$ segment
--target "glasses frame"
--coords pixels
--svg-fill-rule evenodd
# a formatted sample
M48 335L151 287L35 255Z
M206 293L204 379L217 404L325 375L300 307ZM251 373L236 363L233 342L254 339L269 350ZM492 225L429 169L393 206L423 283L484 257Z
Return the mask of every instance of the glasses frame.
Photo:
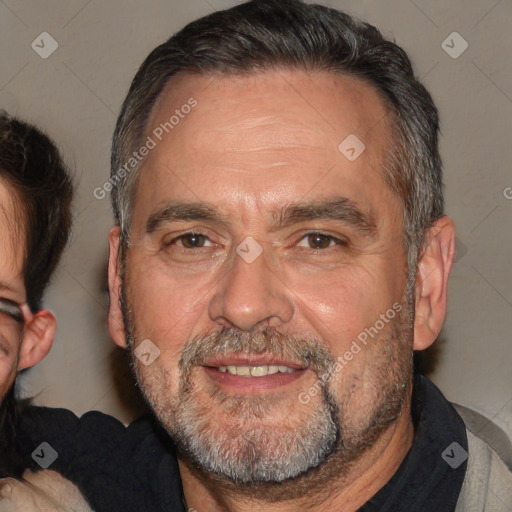
M23 324L25 320L22 312L21 305L9 299L4 298L0 297L0 314L5 314L14 320L18 322Z

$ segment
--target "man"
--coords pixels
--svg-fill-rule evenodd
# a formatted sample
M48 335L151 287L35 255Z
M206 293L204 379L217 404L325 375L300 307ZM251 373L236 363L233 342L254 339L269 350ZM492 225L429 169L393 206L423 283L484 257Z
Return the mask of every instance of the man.
M15 379L19 372L36 364L45 357L51 347L56 329L56 319L52 312L42 307L42 297L68 240L71 224L71 203L73 191L70 175L54 143L35 127L0 111L0 511L34 510L61 510L60 506L66 504L66 510L89 510L78 504L86 505L77 490L56 473L50 471L44 474L24 472L18 428L23 408L15 402ZM69 508L71 500L78 508Z
M512 475L500 455L480 438L472 416L461 409L467 424L433 384L413 370L413 351L430 347L440 332L446 314L446 287L455 252L453 223L443 212L441 160L438 151L438 114L431 97L414 76L406 54L372 27L335 10L291 0L252 1L195 21L151 53L139 69L125 101L114 134L110 183L117 224L110 232L109 286L111 295L109 326L113 341L131 351L137 380L162 429L143 419L124 431L112 423L107 437L106 418L88 416L89 427L105 437L94 471L83 461L96 452L83 438L84 424L68 415L64 427L68 441L61 460L81 460L65 474L78 483L96 508L117 510L278 511L284 510L397 511L510 510ZM93 472L109 479L107 484L84 474Z

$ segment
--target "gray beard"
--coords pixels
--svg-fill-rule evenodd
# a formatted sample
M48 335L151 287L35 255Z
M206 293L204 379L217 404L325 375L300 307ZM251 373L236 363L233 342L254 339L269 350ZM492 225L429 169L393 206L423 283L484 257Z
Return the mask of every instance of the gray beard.
M261 397L229 397L221 391L210 392L211 407L221 406L235 421L230 424L229 428L220 430L210 422L204 407L195 400L194 387L188 392L180 392L171 423L166 425L180 452L192 462L202 467L205 471L238 484L259 484L271 482L279 482L296 477L321 464L334 449L340 437L336 403L325 389L323 403L308 417L308 421L302 421L298 424L277 430L265 424L265 414L271 414L272 407L279 407L279 403L273 403L272 399ZM261 418L260 425L254 427L256 418Z
M411 357L400 357L391 352L399 346L395 339L373 340L388 348L383 355L383 364L373 369L380 391L370 415L362 425L353 426L346 412L351 393L357 384L356 376L345 387L347 391L339 399L334 395L332 380L323 381L320 376L333 371L335 361L319 342L281 335L275 336L262 333L251 335L231 330L224 330L191 341L184 347L180 361L180 381L178 394L171 398L162 395L171 382L163 369L158 375L156 369L148 371L134 360L134 367L139 384L148 402L161 422L173 439L181 456L192 466L219 479L243 486L258 486L311 476L313 480L344 476L355 462L401 414L408 388L407 383L412 371ZM194 367L209 356L221 353L247 351L250 345L252 353L264 352L285 355L293 351L293 359L302 361L319 376L320 392L313 409L293 422L278 428L269 426L266 422L275 407L279 407L279 400L266 396L231 396L216 388L207 391L209 399L207 407L198 400L192 377ZM208 412L210 408L214 410L221 408L231 421L228 428L219 428L210 420ZM327 466L314 477L315 468ZM406 353L403 346L401 352Z

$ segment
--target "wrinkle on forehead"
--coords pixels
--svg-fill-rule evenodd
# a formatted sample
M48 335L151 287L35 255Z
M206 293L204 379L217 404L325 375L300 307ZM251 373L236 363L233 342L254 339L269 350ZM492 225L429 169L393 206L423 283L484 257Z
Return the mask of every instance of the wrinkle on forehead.
M290 129L290 125L285 116L268 116L246 117L240 120L231 120L229 125L219 127L216 133L216 143L223 148L223 157L229 156L229 160L239 161L240 156L245 159L239 163L250 164L253 157L257 158L257 166L272 167L286 165L297 165L306 153L313 159L324 160L329 154L334 155L334 149L322 147L322 143L317 134L307 125L301 126L299 122L293 120L293 129ZM214 148L210 148L213 159L218 153ZM300 150L302 158L298 160L296 156Z
M331 168L340 156L338 146L348 133L358 133L360 137L367 133L366 142L368 146L367 155L371 153L377 156L384 145L378 133L369 133L385 108L354 109L353 105L359 101L361 96L371 100L373 91L363 84L357 91L352 84L347 90L331 86L329 81L320 82L317 86L326 89L324 96L331 96L324 105L311 104L276 75L258 74L252 77L239 77L235 81L224 77L218 78L203 92L195 77L182 77L163 95L153 111L147 132L151 134L151 128L166 121L168 114L181 104L189 94L197 99L198 105L190 114L190 121L185 117L150 154L150 160L170 161L168 157L179 152L191 167L201 167L206 163L209 169L217 168L234 172L281 168L288 166L298 169L315 167L325 170ZM326 110L337 111L334 119L326 120ZM333 105L338 96L344 100L346 107ZM344 87L345 82L353 80L334 75ZM224 89L223 82L235 87L227 94ZM200 123L194 122L193 117L200 119ZM185 164L184 159L180 158L180 165ZM274 85L283 89L277 91Z

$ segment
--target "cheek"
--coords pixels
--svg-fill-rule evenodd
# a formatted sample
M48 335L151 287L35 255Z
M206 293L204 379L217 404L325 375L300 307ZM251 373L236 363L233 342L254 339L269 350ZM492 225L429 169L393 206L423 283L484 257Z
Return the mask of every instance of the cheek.
M130 269L127 290L129 308L134 312L137 336L157 340L166 339L167 346L172 346L175 339L177 343L191 335L190 327L196 324L204 302L203 298L208 288L205 278L197 277L193 279L177 279L165 272L161 267L161 262L146 262L139 265L136 258ZM142 257L141 261L147 258Z
M0 399L3 399L9 390L13 383L15 379L16 375L16 362L2 354L0 357Z
M368 328L372 327L379 319L381 314L385 314L399 298L395 297L391 287L387 286L385 280L377 277L366 269L353 267L343 275L331 276L324 284L316 278L315 283L298 283L294 290L300 299L297 303L300 311L300 317L304 319L304 330L313 327L321 338L328 341L332 352L336 356L344 353L355 339Z
M150 396L158 395L162 393L173 393L178 389L179 375L178 364L182 348L189 339L196 334L201 325L201 319L206 307L202 298L205 294L203 287L196 282L184 284L173 279L147 264L143 267L135 264L130 270L126 289L128 306L133 314L134 332L137 342L134 352L137 356L137 348L145 342L150 349L151 355L158 354L156 358L146 367L143 357L137 360L137 371L144 383L144 387Z

